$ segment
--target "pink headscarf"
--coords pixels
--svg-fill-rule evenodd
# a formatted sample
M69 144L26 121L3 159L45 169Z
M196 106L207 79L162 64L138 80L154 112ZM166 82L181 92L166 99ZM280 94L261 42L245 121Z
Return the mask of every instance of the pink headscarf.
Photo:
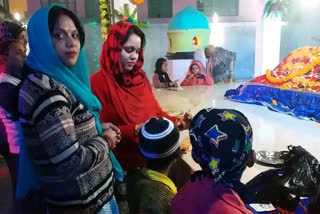
M204 67L201 62L197 60L193 60L190 65L186 76L194 74L192 72L192 67L193 65L197 65L199 68L199 74L204 75L205 77L204 68Z

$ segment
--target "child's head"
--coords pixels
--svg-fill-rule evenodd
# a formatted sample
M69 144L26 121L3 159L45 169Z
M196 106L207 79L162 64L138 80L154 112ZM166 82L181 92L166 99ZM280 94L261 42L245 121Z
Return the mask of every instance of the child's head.
M217 182L221 182L230 186L234 182L238 182L246 166L253 166L254 154L252 147L252 129L250 124L246 117L239 111L230 109L212 109L203 109L197 113L191 122L189 130L190 138L192 145L192 156L195 161L200 164L205 174L213 178Z
M205 50L205 56L208 58L214 56L216 48L216 47L212 45L208 45Z
M167 72L167 60L163 58L159 58L156 62L156 70L161 70L163 72Z
M194 74L198 74L200 72L200 68L199 65L196 64L192 64L191 67L191 72Z
M139 135L140 140L139 145L140 151L147 160L147 167L152 170L159 171L163 170L168 168L172 161L179 157L180 153L179 132L178 127L171 121L165 118L157 118L153 117L146 122L141 128Z

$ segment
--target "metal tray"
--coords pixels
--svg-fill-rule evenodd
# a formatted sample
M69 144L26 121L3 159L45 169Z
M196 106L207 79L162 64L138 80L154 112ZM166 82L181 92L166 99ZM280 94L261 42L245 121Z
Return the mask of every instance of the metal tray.
M288 153L284 151L280 152L272 151L260 151L256 153L256 163L261 165L275 167L280 167L284 166L284 159L280 158L284 155Z

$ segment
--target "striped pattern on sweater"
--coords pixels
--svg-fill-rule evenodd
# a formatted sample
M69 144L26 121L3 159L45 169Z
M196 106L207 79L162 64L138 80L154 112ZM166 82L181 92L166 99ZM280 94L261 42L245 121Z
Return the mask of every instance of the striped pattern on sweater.
M95 119L89 110L83 106L65 86L44 74L36 73L31 73L27 78L21 87L19 95L19 111L22 116L20 119L24 134L27 149L35 166L40 179L41 190L47 197L48 202L60 206L77 206L81 205L90 206L93 208L101 206L107 202L113 194L113 187L114 179L111 162L108 155L109 151L106 140L98 135L95 123Z
M23 137L21 133L21 127L18 116L17 102L18 98L18 91L17 87L21 81L20 79L9 74L5 73L0 73L0 144L9 144L9 148L11 153L19 154L19 144Z

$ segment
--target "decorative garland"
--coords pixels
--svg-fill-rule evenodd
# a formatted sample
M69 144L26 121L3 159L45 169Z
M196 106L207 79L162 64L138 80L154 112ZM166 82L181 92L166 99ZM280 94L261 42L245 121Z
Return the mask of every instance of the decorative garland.
M280 16L284 13L284 11L288 9L288 6L287 1L289 0L268 0L266 4L265 3L264 13L264 17L268 18L266 17L276 18Z
M111 15L110 4L110 0L100 0L100 9L101 15L100 13L101 21L102 29L101 27L102 34L102 38L106 40L108 37L108 30L111 24L110 25Z
M319 64L320 64L320 56L317 57L313 55L320 55L320 49L317 49L312 52L312 54L313 56L308 58L312 58L309 60L309 64L300 70L296 72L293 71L288 69L293 68L293 64L291 62L287 63L289 65L283 65L282 68L283 66L282 70L286 69L287 70L292 73L287 76L280 78L279 78L272 76L270 69L267 69L266 72L266 77L270 82L280 84L278 83L283 83L288 81L292 79L303 75L307 73L313 69L313 68ZM292 58L296 56L296 54L295 54L290 57ZM288 58L288 61L290 61L290 58Z
M320 82L318 82L302 78L297 78L293 80L290 82L286 83L279 88L284 89L292 89L301 91L305 91L306 90L312 92L318 93L317 91L312 88L315 87L320 87Z

